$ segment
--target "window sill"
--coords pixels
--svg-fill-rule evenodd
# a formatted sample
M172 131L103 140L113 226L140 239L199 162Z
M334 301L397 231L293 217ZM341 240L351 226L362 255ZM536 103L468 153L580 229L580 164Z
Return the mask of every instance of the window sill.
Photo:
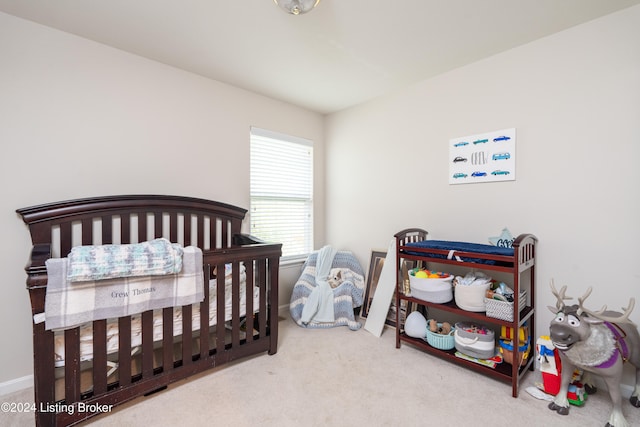
M293 257L285 259L281 259L280 264L281 267L285 267L302 265L306 260L308 256L308 255L305 256Z

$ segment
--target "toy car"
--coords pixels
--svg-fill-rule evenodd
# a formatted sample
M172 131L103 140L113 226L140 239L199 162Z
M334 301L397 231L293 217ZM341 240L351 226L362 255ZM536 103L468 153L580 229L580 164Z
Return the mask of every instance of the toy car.
M505 160L510 159L510 153L506 152L502 152L504 153L499 153L493 154L492 159L495 160L499 160L503 159Z
M468 145L469 143L465 141L464 141L454 144L454 147L459 147Z
M507 175L511 172L507 171L500 170L496 170L490 173L495 176L502 175Z
M453 178L466 178L467 176L467 174L461 173L455 173L453 176Z
M487 175L488 174L486 172L478 171L472 173L472 177L482 177Z
M482 143L484 143L488 142L488 139L481 139L473 141L473 143L474 145Z
M459 157L454 158L453 162L455 163L462 162L466 162L467 160L468 159L463 157L457 156Z
M505 141L509 140L512 138L502 135L504 136L500 136L493 139L494 142Z
M587 395L585 391L582 383L576 381L571 383L568 387L567 394L567 400L572 404L578 406L583 406L587 398Z

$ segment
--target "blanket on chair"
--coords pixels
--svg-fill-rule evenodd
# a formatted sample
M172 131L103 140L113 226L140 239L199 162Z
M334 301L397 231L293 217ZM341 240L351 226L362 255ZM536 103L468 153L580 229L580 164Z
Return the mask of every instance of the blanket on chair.
M329 280L333 296L333 305L334 317L333 321L319 321L312 319L306 324L302 321L304 307L313 291L318 285L316 279L320 250L311 254L304 263L301 275L294 287L290 302L290 313L293 319L299 326L307 328L329 328L339 326L347 326L352 330L358 330L363 325L355 320L354 308L362 306L365 285L364 280L364 273L358 261L351 252L337 251L332 260Z
M330 246L325 246L318 252L316 263L316 284L304 305L301 319L302 323L306 325L312 321L317 322L333 322L335 318L333 302L333 292L329 282L333 260L336 250Z
M46 261L48 279L45 304L45 326L47 330L74 327L89 321L121 317L159 308L188 305L201 302L204 298L203 255L202 250L193 246L183 248L182 272L176 274L145 276L136 276L102 280L73 282L68 279L69 258L53 258Z

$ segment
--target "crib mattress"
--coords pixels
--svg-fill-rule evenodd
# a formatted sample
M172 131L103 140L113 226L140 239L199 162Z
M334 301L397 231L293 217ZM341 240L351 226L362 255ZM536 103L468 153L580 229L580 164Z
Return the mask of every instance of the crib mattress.
M80 327L80 361L85 362L93 359L93 341L92 324L88 323ZM119 337L118 319L109 319L107 323L106 337L108 354L118 352ZM142 316L140 314L131 316L131 341L132 353L135 353L142 343ZM54 339L55 367L65 366L64 332L57 332ZM215 326L217 322L217 315L216 278L210 281L209 326ZM163 310L155 310L153 321L153 342L163 340ZM231 320L232 312L232 289L231 280L229 276L225 282L225 321ZM243 270L240 276L240 316L246 316L246 275ZM173 307L173 336L180 336L182 332L182 307ZM200 328L200 304L193 304L192 309L192 330L197 332ZM258 287L253 287L253 301L254 313L258 311L260 296Z

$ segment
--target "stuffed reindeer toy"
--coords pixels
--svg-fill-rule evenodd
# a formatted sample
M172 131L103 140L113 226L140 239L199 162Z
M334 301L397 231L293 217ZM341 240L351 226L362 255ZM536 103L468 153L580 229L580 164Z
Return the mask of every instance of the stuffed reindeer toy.
M637 326L628 318L635 304L635 299L631 298L628 307L621 313L613 311L606 311L606 306L596 313L584 308L584 302L592 290L591 286L582 298L578 298L579 305L565 306L564 301L573 298L565 296L566 285L558 292L552 282L551 287L552 293L557 299L556 307L547 307L556 315L550 325L550 337L555 347L559 350L562 363L561 386L555 400L549 404L549 408L563 415L569 414L569 403L567 399L567 391L573 373L576 368L601 377L608 388L613 407L606 427L625 427L629 425L624 416L621 407L621 395L620 384L623 373L623 363L628 362L635 366L636 379L635 388L629 400L634 407L640 407L639 395L640 391L640 337Z

